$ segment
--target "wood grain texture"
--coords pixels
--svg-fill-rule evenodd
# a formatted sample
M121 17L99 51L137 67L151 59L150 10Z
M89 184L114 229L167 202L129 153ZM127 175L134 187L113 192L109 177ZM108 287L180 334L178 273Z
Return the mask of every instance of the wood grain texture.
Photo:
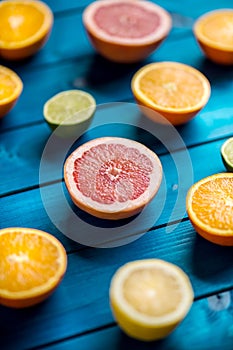
M117 350L119 349L124 350L131 348L135 350L153 350L157 349L166 350L172 350L176 349L183 350L191 349L192 350L217 350L221 349L228 350L232 350L233 336L233 331L232 324L233 320L232 311L232 305L233 291L223 293L195 302L190 312L184 320L174 332L164 340L148 343L136 341L128 337L116 326L111 326L110 328L101 330L94 333L88 334L48 346L44 346L43 349L54 350L74 350L78 349L89 350L89 349L96 350L108 349ZM213 300L215 300L217 305L221 305L220 309L212 309Z
M105 60L96 53L88 41L82 22L82 11L92 0L46 0L54 13L54 26L48 42L38 54L27 60L19 62L0 62L16 71L24 81L24 91L14 109L0 121L0 228L16 226L37 228L51 233L63 243L68 254L68 270L63 281L57 290L47 301L31 309L17 310L0 307L0 350L46 349L57 350L153 349L160 350L233 350L232 310L233 266L232 248L214 245L198 236L189 222L185 209L185 199L188 188L194 182L206 176L225 170L220 155L220 147L227 138L233 135L233 68L218 66L205 59L195 40L192 30L195 19L207 11L223 7L232 9L232 0L214 0L210 2L185 0L176 1L160 0L155 2L165 8L172 14L173 28L166 41L145 61L131 65L119 65ZM159 154L164 172L163 182L158 195L143 215L128 221L114 223L95 219L76 208L71 202L64 185L60 180L63 174L61 164L71 149L88 140L99 136L119 136L131 138L143 143ZM123 334L115 324L109 306L108 290L111 278L118 267L129 261L153 257L163 259L177 264L189 275L195 291L195 302L187 317L171 336L164 340L154 343L143 343L132 340ZM194 66L205 74L210 81L212 90L211 97L206 107L189 123L172 131L149 123L136 109L130 86L131 77L140 67L148 63L162 60L182 62ZM101 119L101 123L81 137L71 148L65 143L65 153L63 142L57 142L43 160L44 169L42 179L39 172L43 152L51 133L43 118L43 105L54 94L67 89L82 89L91 93L96 99L98 106L96 121ZM121 236L111 235L118 226L129 239L140 238L129 244L109 249L95 249L83 243L83 236L89 237L89 227L100 228L109 232L107 239L118 243ZM79 220L75 226L60 200L61 188L70 207ZM127 106L124 113L120 112L115 102L125 101ZM68 238L71 228L77 229L76 242ZM103 116L99 115L103 104L111 106ZM54 212L56 218L50 216ZM129 223L133 224L127 229Z
M26 349L30 347L37 347L42 344L89 331L94 328L105 326L113 321L108 296L109 283L114 272L120 266L129 261L145 258L160 258L177 264L189 275L194 288L196 298L200 298L209 294L214 294L220 290L233 288L233 260L232 249L220 247L209 243L196 235L189 222L183 222L171 233L167 235L164 228L149 232L140 239L128 245L112 249L85 249L69 254L68 259L68 271L62 283L54 294L47 301L40 305L26 310L10 310L0 307L1 317L0 321L1 345L13 350L16 342L19 349ZM15 331L12 339L12 327Z

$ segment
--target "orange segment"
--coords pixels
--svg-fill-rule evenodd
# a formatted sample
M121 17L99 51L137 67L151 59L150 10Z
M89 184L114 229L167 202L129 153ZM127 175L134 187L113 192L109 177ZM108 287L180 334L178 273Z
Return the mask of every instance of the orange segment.
M65 272L67 263L66 258L66 253L60 242L53 236L45 232L33 229L19 228L7 228L0 231L0 249L1 253L0 268L0 303L7 306L18 307L23 307L33 305L41 301L51 294L61 280Z
M31 55L40 49L44 45L47 40L53 24L53 15L49 7L45 3L34 0L7 0L0 3L0 54L7 59L20 59Z
M36 34L43 24L44 18L43 14L34 7L29 4L25 3L16 3L15 5L13 4L6 7L1 10L1 15L2 19L0 23L0 41L4 41L4 42L9 44L12 42L21 42Z
M233 11L231 12L225 12L224 17L222 13L214 13L216 14L208 19L210 20L203 24L202 31L203 29L203 35L208 39L212 41L217 45L218 45L231 48L233 47Z
M23 84L19 76L13 71L3 66L0 66L0 118L2 117L10 111L13 107L17 101L21 93L23 88Z
M217 63L226 64L233 64L233 9L223 9L209 12L199 18L196 22L194 28L194 33L196 38L207 57Z
M161 62L159 63L154 63L144 66L137 72L135 74L132 80L131 87L136 100L140 106L144 106L143 112L149 117L158 122L164 122L160 115L164 117L174 125L181 124L187 121L197 114L197 112L204 107L208 100L210 95L210 85L206 77L200 72L192 67L176 62Z
M208 177L201 180L192 186L187 195L187 211L191 222L198 233L211 242L223 245L233 245L233 218L232 214L233 210L233 173L220 173Z
M143 75L139 83L139 88L144 95L153 103L163 108L170 109L186 109L191 108L197 105L201 101L203 93L203 84L201 80L195 75L191 73L178 68L175 70L171 67L167 67L161 68L157 69L153 69Z

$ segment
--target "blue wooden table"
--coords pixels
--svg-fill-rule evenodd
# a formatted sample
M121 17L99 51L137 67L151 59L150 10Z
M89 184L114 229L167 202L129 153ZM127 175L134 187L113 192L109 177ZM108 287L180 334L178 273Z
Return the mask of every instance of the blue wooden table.
M1 228L16 226L41 229L55 235L65 246L68 256L68 268L64 279L54 294L39 306L21 310L17 310L0 307L0 350L40 349L79 350L155 349L162 350L233 350L233 248L221 247L210 243L198 236L191 225L185 211L185 199L188 188L194 182L208 175L225 171L219 152L222 143L233 134L233 67L216 66L204 57L195 40L192 29L195 18L212 9L233 7L232 0L193 1L189 0L160 0L156 2L171 13L173 20L173 28L168 38L155 53L142 63L130 65L120 65L107 61L95 53L88 40L82 24L82 13L89 0L46 0L54 13L54 24L52 33L46 45L37 55L25 61L16 63L1 61L0 63L14 69L23 80L24 90L15 108L0 121L0 224ZM105 104L112 112L101 116L102 120L79 139L78 143L99 136L119 136L132 138L145 144L159 155L164 169L164 180L157 198L141 221L142 226L130 243L108 248L96 248L83 239L69 239L68 219L62 209L58 194L63 187L62 172L57 166L64 155L64 149L58 145L55 151L45 155L44 151L51 133L43 118L43 105L52 96L61 91L75 88L82 89L91 93L96 99L98 106ZM144 258L160 258L177 264L189 275L195 292L195 301L187 317L170 336L160 342L144 343L129 338L123 334L114 321L109 305L108 291L111 278L118 267L129 261ZM143 127L143 118L135 106L130 86L131 77L140 67L150 62L168 60L186 63L202 71L210 81L212 89L211 97L205 108L189 123L171 130L172 139L163 129L151 133ZM94 220L73 208L80 222L84 222L80 229L88 231L88 227L101 227L110 232L117 228L112 224ZM125 122L117 111L122 105L129 110ZM132 224L132 233L136 226ZM126 227L131 223L125 222Z

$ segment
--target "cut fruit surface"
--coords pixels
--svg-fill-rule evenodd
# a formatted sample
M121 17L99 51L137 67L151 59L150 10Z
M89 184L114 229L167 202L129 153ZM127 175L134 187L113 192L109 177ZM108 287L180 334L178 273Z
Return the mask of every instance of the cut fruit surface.
M0 3L0 54L3 58L8 59L16 60L25 58L37 52L46 42L50 33L53 23L53 14L49 7L44 2L33 0L6 0L1 2Z
M190 66L176 62L159 62L149 64L138 70L133 77L131 84L133 94L137 102L142 109L143 113L153 120L160 123L166 123L166 120L175 125L183 124L193 118L205 105L208 101L210 94L210 85L208 80L201 72Z
M146 259L131 262L124 265L117 270L112 279L110 287L110 302L114 316L120 327L130 336L140 340L149 341L163 338L169 334L182 320L188 312L193 302L193 292L191 284L187 275L178 266L159 259Z
M0 304L11 307L20 308L34 305L40 302L49 296L53 292L60 282L66 270L67 262L66 252L61 243L53 236L45 232L39 230L28 228L19 228L8 228L0 230L0 249L1 253L0 266Z
M119 219L132 216L140 212L153 198L156 194L160 186L162 178L162 169L160 161L156 154L140 143L128 139L113 137L104 137L89 141L76 149L67 159L64 166L64 174L66 186L73 201L76 205L85 211L97 217L105 219Z
M170 14L161 7L149 1L121 0L99 0L91 3L85 10L83 14L83 22L92 43L96 50L105 57L113 61L126 63L138 61L145 58L155 50L167 36L170 31L172 23Z
M208 240L216 244L233 246L233 215L232 217L233 209L233 173L222 173L218 174L215 174L199 181L191 187L187 195L187 211L189 218L195 229L199 234Z
M0 66L0 118L7 114L14 106L22 92L23 88L23 84L21 79L20 78L15 72L10 69L3 66Z
M197 20L194 26L194 33L197 40L200 46L207 57L216 63L231 65L233 64L233 9L221 9L206 13Z
M94 115L96 108L96 102L92 95L84 91L80 90L68 90L57 94L47 101L44 106L43 111L44 117L46 121L52 130L54 130L59 126L57 133L61 136L70 136L75 135L80 136L88 127Z
M230 138L224 142L221 148L221 155L223 162L225 166L228 171L233 172L233 137Z

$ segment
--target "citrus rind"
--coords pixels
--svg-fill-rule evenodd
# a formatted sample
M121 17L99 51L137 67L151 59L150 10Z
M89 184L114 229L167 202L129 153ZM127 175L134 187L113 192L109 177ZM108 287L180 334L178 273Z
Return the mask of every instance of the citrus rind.
M38 11L42 13L44 17L43 23L37 32L27 38L20 41L8 41L0 40L0 54L3 58L11 60L20 60L32 55L42 48L48 39L53 25L54 18L53 13L47 4L41 1L36 0L7 0L0 2L0 9L6 6L19 4L20 5L29 6L34 8Z
M18 308L31 306L36 304L46 299L57 287L61 281L66 271L67 265L67 257L66 252L63 246L55 237L48 233L40 230L29 228L15 227L10 228L0 229L0 239L2 235L9 235L12 233L19 232L23 234L30 235L40 236L52 243L56 248L58 252L59 262L57 270L55 275L51 277L42 285L25 290L21 291L11 291L4 289L0 289L0 304L7 306Z
M201 221L197 216L195 212L192 208L192 199L193 195L199 187L200 185L218 178L228 178L233 179L233 173L219 173L207 177L195 183L189 190L187 194L186 200L186 204L187 212L190 221L197 232L206 239L216 244L232 246L233 244L233 227L226 229L221 229L209 226ZM231 204L233 207L233 199Z
M142 211L145 206L154 198L160 186L162 179L162 165L157 155L145 146L138 142L124 138L114 137L102 137L90 141L78 147L67 159L64 165L64 173L65 183L71 198L75 205L76 205L81 209L92 215L102 219L116 220L130 217L135 215ZM140 196L140 197L134 200L128 200L122 203L117 201L111 204L100 203L95 201L90 197L85 196L82 192L79 191L74 183L73 177L74 165L75 161L92 148L101 144L105 145L110 144L118 144L134 148L139 151L141 155L146 156L153 163L153 170L150 176L150 183L147 189Z
M193 30L196 39L204 53L209 59L218 64L229 65L233 65L233 48L232 44L225 43L221 40L214 40L208 37L203 33L203 29L209 21L225 15L227 16L231 15L233 19L233 9L219 9L212 11L208 12L198 18L194 25ZM218 27L216 27L216 31L219 31ZM229 31L232 30L232 28L229 28Z
M118 269L111 281L109 294L110 296L110 303L113 314L120 327L130 336L140 340L148 341L160 339L166 337L184 318L187 314L192 304L194 296L192 286L188 277L181 268L171 263L158 259L146 259L127 263ZM169 314L158 317L150 316L141 313L134 309L124 297L123 292L125 282L132 272L142 269L152 269L157 268L163 270L165 274L170 275L176 282L181 295L181 302L177 305L177 309ZM143 299L142 303L146 301ZM140 280L138 282L140 285Z
M167 112L180 114L184 114L188 112L198 111L205 106L209 99L210 95L210 84L208 80L201 72L194 68L185 64L180 63L176 62L171 62L167 61L165 62L151 63L139 69L135 74L132 79L131 84L132 91L136 99L146 107L156 110L162 114ZM202 98L199 103L193 106L181 108L177 108L163 107L151 101L140 89L140 80L142 77L153 69L160 69L164 67L167 68L167 67L176 69L180 69L181 71L185 71L197 77L202 84L203 88L203 94Z
M113 0L98 0L100 1L95 1L86 8L83 13L83 23L90 40L94 48L104 57L112 61L122 63L132 63L140 61L150 55L163 42L170 32L172 25L171 15L163 8L149 1L121 0L123 1ZM97 9L103 6L110 6L113 4L117 4L118 2L136 5L150 12L155 13L160 16L160 24L158 29L152 33L141 38L125 38L114 36L108 34L98 26L95 24L94 15Z
M228 171L233 172L233 137L230 138L224 142L221 148L221 154L222 160L225 166ZM229 154L230 151L230 156Z
M144 1L127 0L127 3L128 4L135 4L140 7L141 6L142 8L160 15L162 22L157 30L153 33L142 38L120 38L112 36L108 34L96 25L92 19L90 26L90 21L98 8L101 6L112 6L110 5L119 2L115 0L99 0L94 2L84 10L83 16L83 20L86 27L94 35L101 40L108 41L115 44L120 44L130 46L138 45L139 44L144 45L152 43L158 41L167 36L171 28L171 17L167 11L161 7L149 1L142 0ZM123 3L126 2L125 0L120 0L119 3Z
M85 121L92 117L94 115L96 108L96 102L93 96L90 94L84 91L80 90L67 90L59 93L50 98L44 105L43 110L43 114L46 121L52 125L56 126L63 125L70 126L80 124ZM80 98L80 97L86 99L89 103L90 105L86 108L77 111L77 119L75 119L75 115L67 118L60 122L55 119L50 111L56 103L59 103L60 98L63 98L65 103L65 99L71 97L72 95L75 99L75 97Z
M21 79L15 72L8 68L0 65L0 74L1 72L5 75L9 76L10 78L15 84L14 92L10 95L0 100L0 118L4 116L13 108L20 96L22 92L23 88L23 83Z

